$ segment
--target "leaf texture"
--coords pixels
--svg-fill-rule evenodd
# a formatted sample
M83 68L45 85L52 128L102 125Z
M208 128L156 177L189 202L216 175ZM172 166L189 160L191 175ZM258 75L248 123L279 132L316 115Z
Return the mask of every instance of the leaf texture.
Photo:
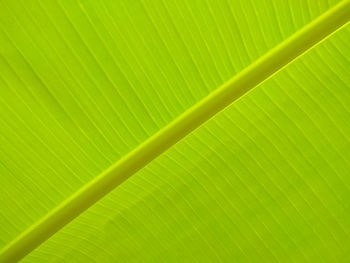
M1 60L0 133L1 209L0 245L4 246L126 154L276 45L335 5L337 1L167 1L40 1L1 2L0 33ZM179 262L227 262L233 258L243 262L309 261L347 262L350 245L349 232L349 182L348 175L350 159L349 93L349 30L347 26L259 87L245 96L139 172L28 256L23 262Z

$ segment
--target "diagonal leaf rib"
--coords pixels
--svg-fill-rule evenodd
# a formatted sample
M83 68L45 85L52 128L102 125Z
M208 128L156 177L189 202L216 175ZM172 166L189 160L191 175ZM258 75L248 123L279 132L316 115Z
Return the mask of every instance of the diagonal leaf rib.
M350 1L346 0L337 5L304 28L276 47L201 101L188 110L164 128L143 143L89 183L21 235L2 250L0 254L0 262L13 262L19 260L29 253L72 220L124 181L159 155L234 101L284 67L289 63L334 32L349 21L350 15Z

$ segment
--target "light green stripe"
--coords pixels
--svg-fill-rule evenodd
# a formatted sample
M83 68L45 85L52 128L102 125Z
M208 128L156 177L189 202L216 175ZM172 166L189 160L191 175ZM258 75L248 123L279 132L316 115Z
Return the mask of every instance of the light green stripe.
M346 0L330 10L287 40L272 50L214 92L191 108L174 121L161 130L123 158L76 193L4 248L0 254L0 262L11 262L18 261L46 240L73 219L133 174L192 131L252 88L261 83L313 46L321 41L349 21L350 15L350 1Z

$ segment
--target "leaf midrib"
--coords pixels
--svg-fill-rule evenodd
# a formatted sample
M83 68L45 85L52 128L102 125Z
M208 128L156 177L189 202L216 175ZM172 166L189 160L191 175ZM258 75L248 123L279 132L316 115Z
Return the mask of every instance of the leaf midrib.
M267 53L213 92L193 106L177 118L126 155L105 171L83 187L20 235L5 247L0 253L0 262L13 262L21 259L75 218L132 175L202 124L250 90L260 84L314 46L322 41L348 22L350 18L350 0L345 0L329 10L286 40Z

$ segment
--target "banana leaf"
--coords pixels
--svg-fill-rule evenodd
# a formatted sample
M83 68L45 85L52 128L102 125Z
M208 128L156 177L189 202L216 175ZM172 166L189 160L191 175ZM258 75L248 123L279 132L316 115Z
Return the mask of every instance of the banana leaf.
M350 1L326 0L80 0L1 0L0 5L0 262L159 262L350 262L350 73Z

